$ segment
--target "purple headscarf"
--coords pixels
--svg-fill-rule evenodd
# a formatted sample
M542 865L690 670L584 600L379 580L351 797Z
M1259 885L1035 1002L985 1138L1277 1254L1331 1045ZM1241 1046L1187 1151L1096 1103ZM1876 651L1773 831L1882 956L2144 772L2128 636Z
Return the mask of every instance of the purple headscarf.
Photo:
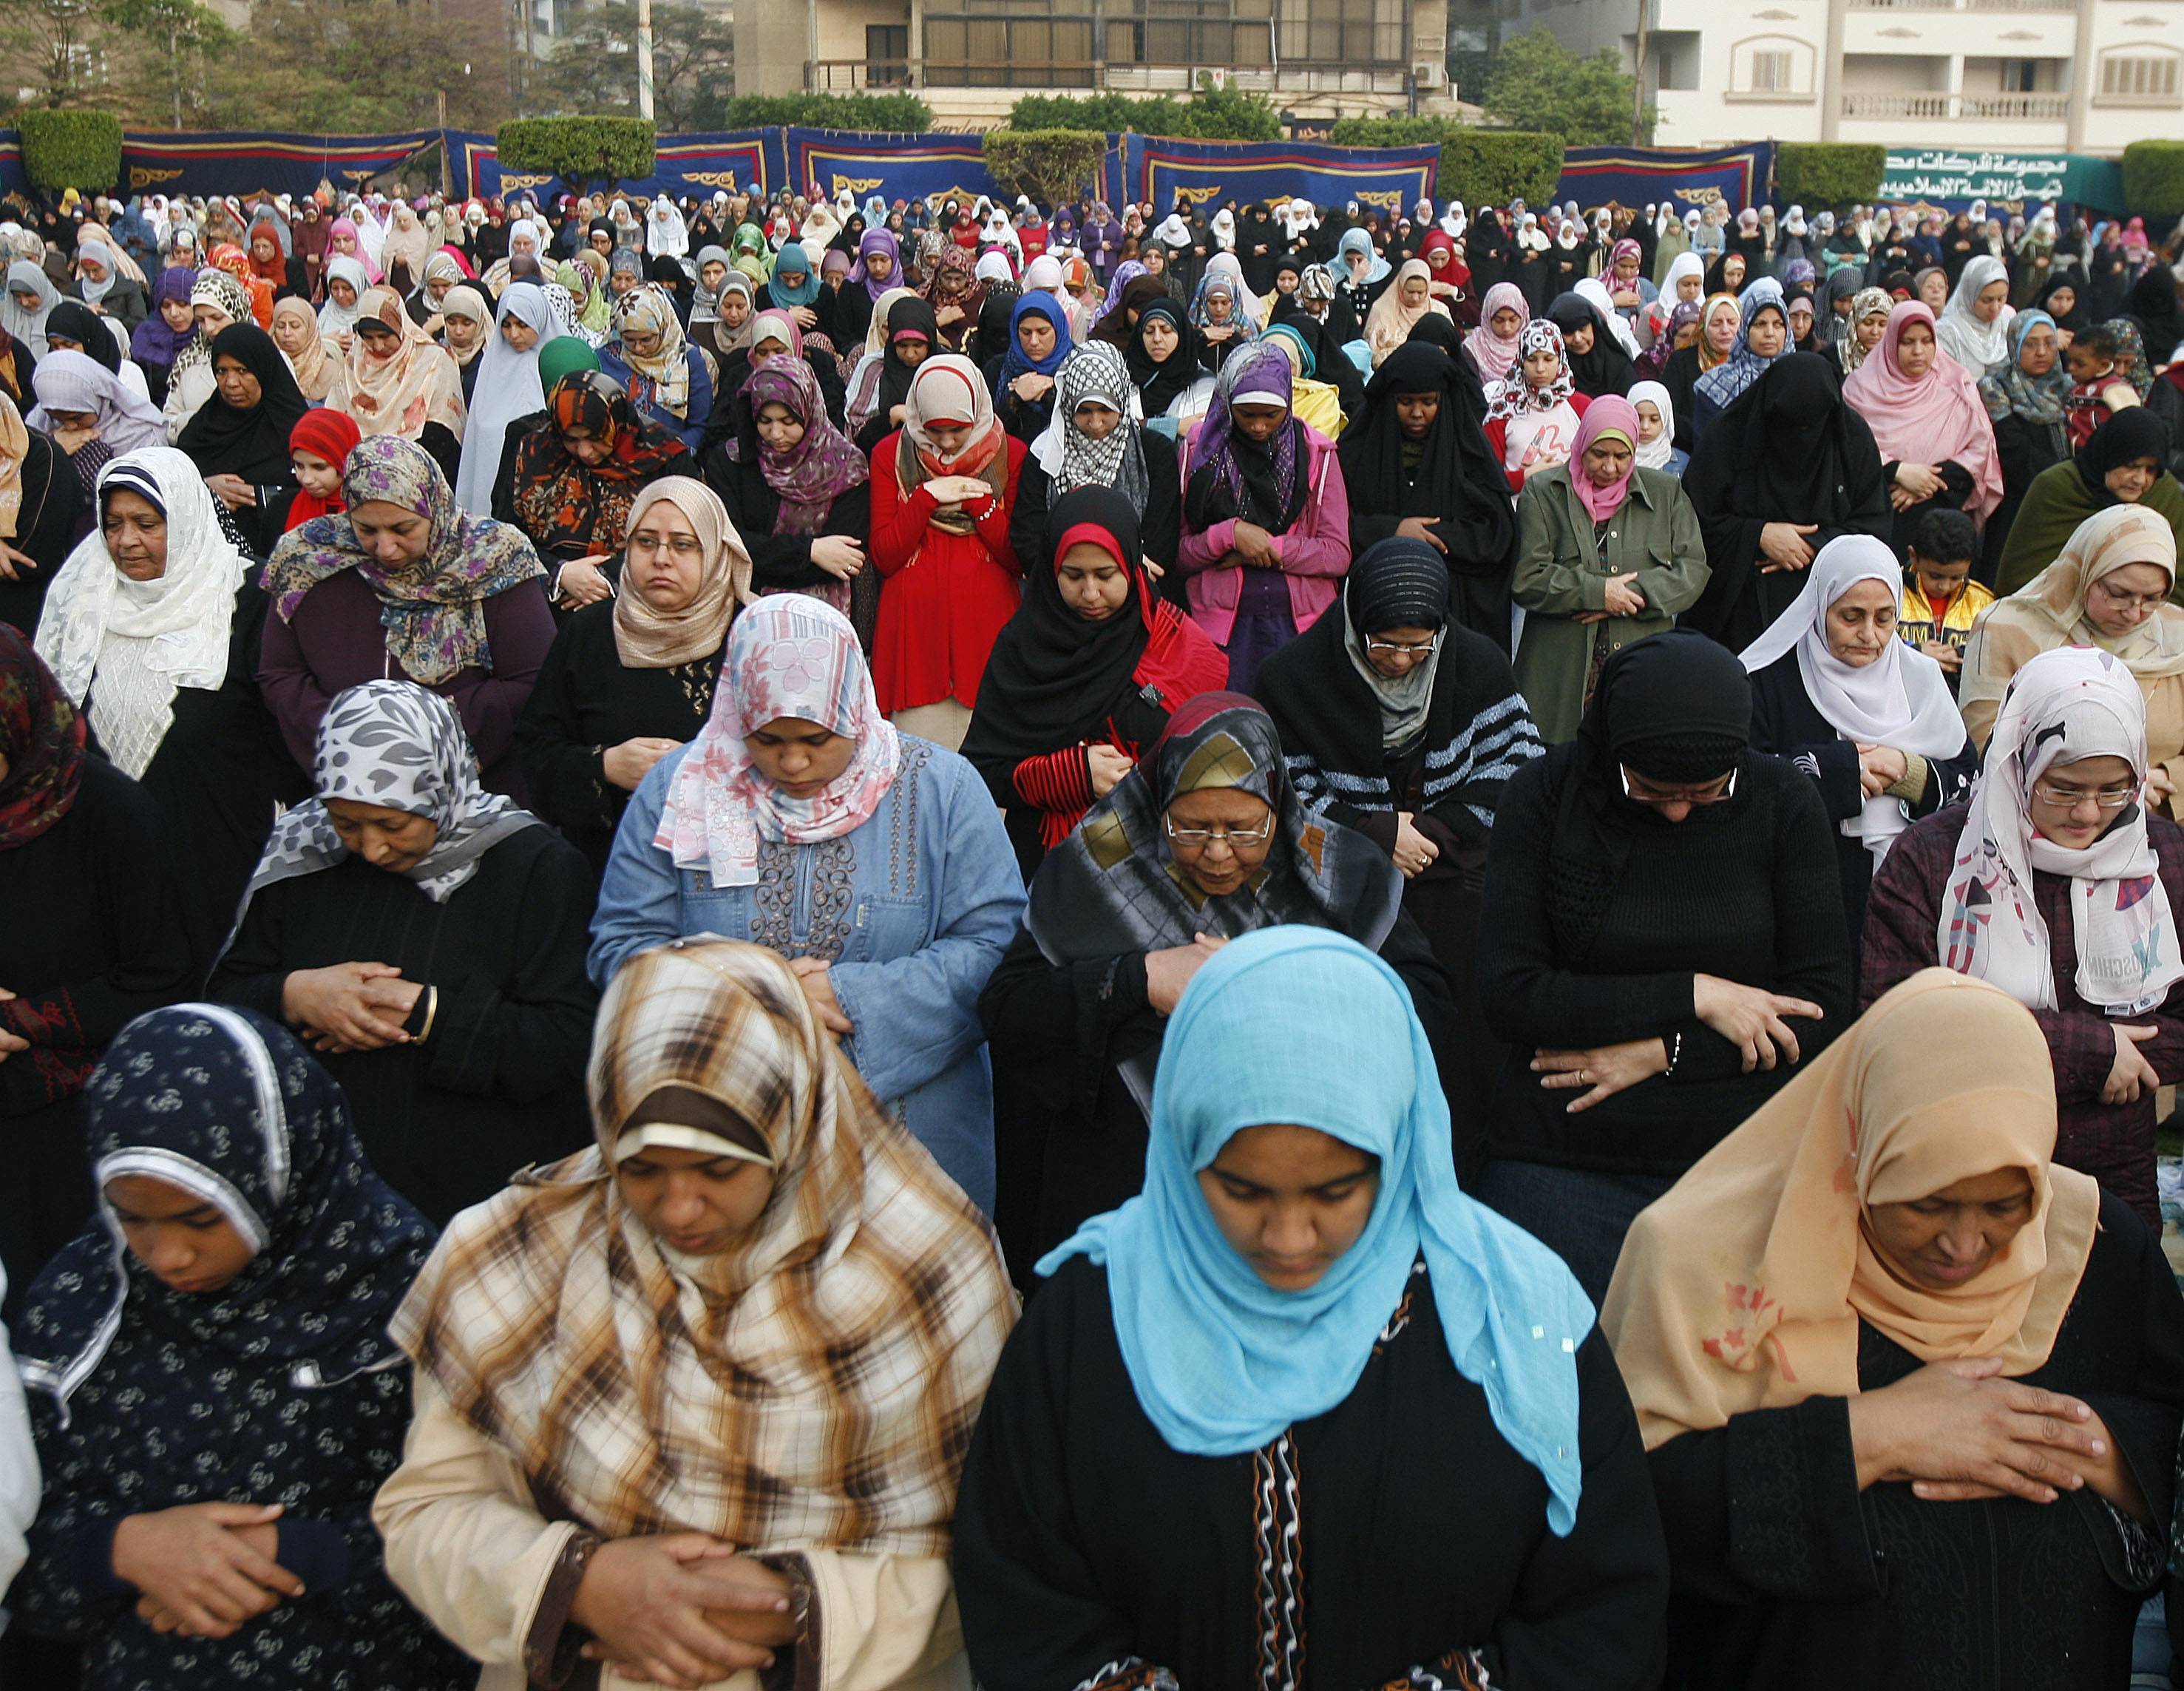
M166 323L159 307L170 299L188 304L196 272L189 268L169 268L162 271L153 285L151 311L131 333L130 355L137 364L162 368L170 367L182 349L196 337L195 326L177 332Z
M858 262L860 275L870 299L876 303L887 292L904 286L900 243L895 235L883 226L872 226L866 231L858 245ZM886 280L874 281L863 260L875 251L884 251L894 263Z

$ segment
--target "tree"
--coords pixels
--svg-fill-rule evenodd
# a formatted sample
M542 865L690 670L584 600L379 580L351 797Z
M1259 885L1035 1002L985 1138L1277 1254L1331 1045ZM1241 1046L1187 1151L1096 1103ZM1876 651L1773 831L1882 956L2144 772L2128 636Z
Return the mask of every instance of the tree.
M1105 133L1078 130L988 131L982 137L982 152L989 173L1003 187L1042 204L1059 204L1077 200L1096 179L1107 149Z
M587 114L637 115L636 8L626 3L585 8L556 45L551 59L530 75L522 102L526 113L540 115ZM725 110L733 77L733 31L728 17L693 4L660 4L653 9L655 114L660 133L712 131L726 127Z
M255 0L249 38L231 53L209 56L193 127L369 134L436 126L439 120L439 98L445 95L448 123L466 129L492 129L507 111L506 89L494 70L504 52L497 33L468 20L398 0Z
M741 95L726 102L724 127L733 129L777 126L805 126L851 131L920 135L932 130L933 114L930 107L919 97L910 92L872 93L861 91L848 92L800 92L775 96Z
M1204 139L1251 141L1283 139L1284 131L1279 114L1268 97L1234 86L1217 89L1209 73L1201 73L1199 87L1187 101L1166 95L1137 98L1109 92L1078 98L1064 95L1025 95L1011 106L1008 126L1016 131L1090 130L1103 132L1132 131L1139 134Z
M198 106L209 56L232 52L236 40L216 14L192 0L110 0L114 21L133 36L139 49L135 71L125 81L126 109L149 118L155 109L159 120L178 130L186 126L186 110Z
M518 119L500 126L496 137L498 156L503 167L526 172L543 172L584 186L649 178L656 168L656 131L652 120L616 115Z
M1488 119L1526 130L1560 134L1568 147L1626 144L1631 134L1635 87L1634 75L1623 70L1613 50L1605 48L1589 58L1580 58L1542 26L1525 35L1505 39L1494 61L1481 103Z

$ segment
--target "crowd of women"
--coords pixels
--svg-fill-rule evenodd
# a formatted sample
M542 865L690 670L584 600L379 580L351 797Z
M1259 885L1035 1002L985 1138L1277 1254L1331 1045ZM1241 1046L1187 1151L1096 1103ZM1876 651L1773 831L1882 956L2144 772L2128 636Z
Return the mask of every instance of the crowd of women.
M366 1691L571 1685L1028 1691L1918 1687L1986 1691L2167 1683L2169 1644L2139 1619L2168 1575L2184 1404L2184 1304L2159 1242L2158 1096L2184 1074L2183 282L2137 224L1506 209L1036 207L759 198L63 203L0 245L0 1109L8 1350L0 1352L0 1675L109 1691L317 1683Z

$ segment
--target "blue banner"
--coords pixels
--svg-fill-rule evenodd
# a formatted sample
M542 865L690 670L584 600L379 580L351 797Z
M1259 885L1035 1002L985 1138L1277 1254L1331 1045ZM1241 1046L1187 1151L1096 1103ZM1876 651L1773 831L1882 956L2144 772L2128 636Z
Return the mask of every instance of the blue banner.
M1774 147L1772 142L1757 142L1738 147L1711 149L1586 148L1568 149L1555 198L1559 203L1574 200L1587 213L1605 205L1635 209L1666 200L1681 210L1720 204L1734 212L1764 203L1770 192Z
M324 180L340 190L355 189L370 178L387 171L440 139L441 131L426 130L401 135L363 137L245 132L125 132L121 186L125 193L237 196L262 193L309 195Z
M786 173L780 181L800 193L809 193L814 182L829 199L846 187L860 204L874 193L889 200L957 196L967 204L982 195L1012 201L986 170L981 137L975 134L889 135L793 127L783 131Z
M618 190L649 195L661 193L707 198L718 188L763 193L782 180L779 129L755 129L660 137L656 148L655 173L645 179L616 183ZM495 136L448 131L451 174L459 193L481 198L531 192L545 199L586 187L542 173L504 170L498 159Z
M1302 196L1319 204L1340 205L1351 199L1386 210L1407 211L1418 199L1430 197L1440 157L1437 144L1364 149L1304 142L1234 142L1144 137L1133 133L1122 136L1120 181L1110 186L1120 202L1150 202L1162 216L1178 203L1192 206L1235 199L1243 204Z

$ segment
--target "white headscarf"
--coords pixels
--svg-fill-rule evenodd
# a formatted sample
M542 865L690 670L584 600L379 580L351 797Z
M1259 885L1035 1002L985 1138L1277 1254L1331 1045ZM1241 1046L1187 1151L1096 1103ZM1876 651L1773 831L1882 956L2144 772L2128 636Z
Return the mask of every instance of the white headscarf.
M0 297L0 324L13 339L27 346L34 358L44 358L49 350L45 334L45 322L51 310L62 297L41 265L27 259L18 259L8 265L5 282L6 293ZM26 310L15 301L14 293L17 289L36 293L40 303L35 310Z
M1657 381L1644 381L1634 384L1626 396L1635 408L1641 400L1654 404L1662 419L1662 431L1651 444L1633 443L1636 462L1640 467L1666 469L1673 455L1675 419L1673 399L1665 385Z
M655 197L649 211L645 233L646 250L649 255L681 258L688 253L689 239L687 224L679 209L665 193Z
M184 452L153 445L114 458L100 471L97 484L101 502L117 487L136 493L159 507L168 517L164 572L153 581L132 582L116 567L98 521L54 576L39 623L36 647L79 708L90 698L90 723L113 762L133 779L143 776L173 723L173 700L178 688L218 689L226 678L236 595L252 564L225 534L200 472Z
M1942 349L1977 380L1992 366L2011 357L2007 327L2013 315L2006 303L1992 323L1983 323L1973 314L1973 305L1981 290L1997 281L2007 282L2007 270L2001 259L1983 254L1969 260L1936 321L1936 333Z
M2184 974L2176 923L2148 830L2143 786L2149 766L2143 692L2128 669L2111 654L2086 647L2064 647L2037 655L2017 672L1998 714L1942 900L1936 952L1945 966L2000 987L2031 1008L2057 1008L2049 934L2031 890L2034 871L2069 876L2076 963L2075 990L2087 1002L2116 1015L2137 1014L2159 1002ZM2028 812L2029 790L2049 768L2103 756L2124 758L2139 787L2133 801L2092 846L2071 851L2036 834Z
M1448 203L1446 211L1440 221L1440 227L1454 240L1460 242L1463 240L1468 226L1468 219L1464 204L1461 199L1452 198Z
M557 333L554 316L544 290L532 282L512 282L497 303L493 330L482 355L464 433L455 493L458 504L474 516L490 517L492 498L510 423L544 408L544 392L537 366L539 349ZM511 315L532 328L538 338L527 350L518 353L500 331Z
M1575 283L1572 291L1592 306L1596 316L1606 324L1628 356L1634 360L1641 355L1641 350L1630 321L1617 310L1605 284L1597 277L1588 277Z
M1902 584L1902 566L1886 542L1855 533L1832 539L1816 555L1799 596L1740 659L1748 672L1758 673L1794 649L1806 693L1825 721L1847 742L1890 746L1932 760L1947 759L1964 751L1969 737L1941 667L1934 660L1892 635L1878 657L1863 667L1844 663L1828 647L1825 622L1827 610L1855 584L1866 580L1880 581L1896 596ZM1863 841L1876 868L1909 821L1901 800L1885 794L1865 800L1858 815L1839 823L1841 833Z

